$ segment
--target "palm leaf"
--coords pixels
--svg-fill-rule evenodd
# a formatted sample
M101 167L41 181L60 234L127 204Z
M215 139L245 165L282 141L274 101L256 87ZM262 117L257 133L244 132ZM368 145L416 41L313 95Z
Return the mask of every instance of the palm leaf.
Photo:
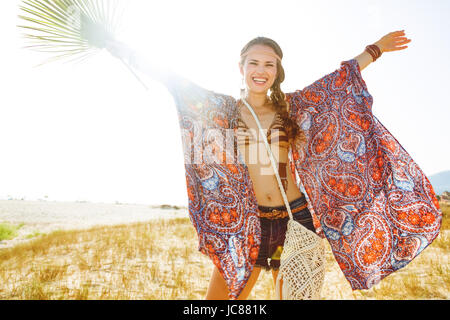
M24 0L19 7L24 13L18 17L27 23L18 26L26 31L23 35L29 45L25 47L36 51L54 53L52 57L45 61L41 65L61 59L72 59L69 61L81 61L105 47L107 41L113 40L119 24L119 13L118 0Z

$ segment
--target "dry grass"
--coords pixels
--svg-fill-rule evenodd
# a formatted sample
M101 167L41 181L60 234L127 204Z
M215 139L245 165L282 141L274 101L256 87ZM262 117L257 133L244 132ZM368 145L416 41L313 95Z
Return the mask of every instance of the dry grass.
M91 228L87 230L69 231L57 231L11 248L0 250L0 299L204 299L213 266L209 259L197 251L197 237L194 229L188 218L179 218L124 225ZM417 258L405 268L389 276L373 288L366 291L352 291L333 258L329 246L327 252L327 273L322 295L324 299L450 299L450 276L448 264L449 250L449 230L443 229L440 236ZM273 285L271 273L263 271L249 299L273 299ZM449 206L444 208L444 226L448 226Z
M171 219L144 223L93 228L86 230L54 232L31 241L0 252L0 298L5 299L178 299L185 298L190 299L201 298L209 280L197 276L210 273L210 264L207 258L198 253L195 233L189 219Z
M443 213L443 218L442 229L445 230L450 230L450 203L447 203L449 202L443 203L441 201L440 206Z

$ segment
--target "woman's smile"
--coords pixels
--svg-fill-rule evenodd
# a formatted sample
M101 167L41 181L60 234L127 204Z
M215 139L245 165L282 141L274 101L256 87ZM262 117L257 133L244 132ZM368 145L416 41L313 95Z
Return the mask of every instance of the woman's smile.
M252 79L255 84L255 85L262 86L267 83L267 80L269 79L262 77L253 77Z

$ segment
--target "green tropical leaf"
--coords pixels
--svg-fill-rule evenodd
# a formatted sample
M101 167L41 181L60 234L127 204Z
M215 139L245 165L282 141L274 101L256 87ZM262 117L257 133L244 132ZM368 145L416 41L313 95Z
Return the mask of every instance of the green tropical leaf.
M62 59L72 59L69 61L81 61L105 47L107 41L113 40L119 23L119 11L118 0L24 0L19 7L22 11L22 15L17 16L26 23L16 26L26 31L23 35L30 45L23 47L41 52L47 52L57 54L40 65Z

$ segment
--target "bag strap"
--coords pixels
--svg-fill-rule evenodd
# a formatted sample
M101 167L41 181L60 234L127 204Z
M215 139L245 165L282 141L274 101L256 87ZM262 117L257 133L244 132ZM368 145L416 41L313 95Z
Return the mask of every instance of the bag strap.
M253 109L244 98L242 100L254 118L259 129L260 133L263 138L264 143L271 162L272 167L276 176L280 191L290 218L292 220L293 220L293 216L290 208L288 200L279 175L277 165L266 136L260 123L258 118Z

